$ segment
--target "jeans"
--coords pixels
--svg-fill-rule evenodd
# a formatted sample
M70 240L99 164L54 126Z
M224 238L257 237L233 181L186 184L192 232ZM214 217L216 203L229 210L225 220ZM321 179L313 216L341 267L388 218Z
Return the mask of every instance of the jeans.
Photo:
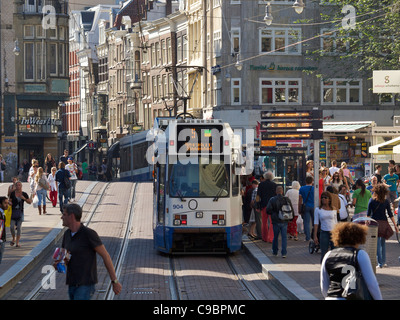
M1 263L5 247L5 242L1 241L0 244L0 265Z
M306 238L305 240L308 241L311 239L311 222L314 223L314 209L315 208L306 206L304 215L302 216L304 225L304 231Z
M69 286L68 291L70 301L71 300L90 300L95 291L95 285L84 285L80 286Z
M381 237L378 237L377 248L377 254L378 266L381 267L386 263L386 242L385 238Z
M63 212L63 205L64 205L68 204L69 194L69 189L61 188L60 186L58 194L59 198L60 210L62 214ZM64 197L64 202L63 200Z
M331 249L335 248L331 239L331 232L321 230L320 233L320 238L319 240L321 252L321 262L322 260L327 252L328 252L330 246Z
M38 198L38 206L45 205L46 205L46 199L47 191L45 189L41 189L36 192L36 194Z
M273 255L277 255L278 251L278 241L279 235L281 232L282 242L282 246L281 253L284 257L287 253L287 228L288 224L286 223L274 223L272 224L273 228L274 238L273 237L272 247Z
M70 195L69 193L69 198L74 199L75 199L76 192L75 192L77 180L75 179L70 179L71 184L71 188L69 189Z

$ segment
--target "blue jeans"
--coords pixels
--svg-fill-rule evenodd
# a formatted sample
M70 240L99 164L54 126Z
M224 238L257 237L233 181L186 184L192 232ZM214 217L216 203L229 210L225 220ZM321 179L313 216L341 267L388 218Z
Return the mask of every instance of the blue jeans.
M0 245L0 265L1 263L5 247L5 242L1 242Z
M304 231L306 238L305 240L308 241L311 239L311 223L314 224L314 209L315 208L306 206L304 215L302 216L304 225Z
M381 267L386 263L386 242L385 238L381 237L378 237L377 248L377 254L378 266Z
M320 238L319 240L321 252L321 262L322 260L327 252L328 252L330 246L331 249L335 248L331 239L331 232L321 230L320 233Z
M63 213L63 205L64 205L68 204L69 194L69 189L61 188L59 188L59 192L58 192L60 208L61 213ZM64 197L64 202L63 200Z
M90 300L95 291L95 286L94 284L92 285L73 286L69 286L68 291L70 301L71 300Z
M46 205L46 199L47 191L45 189L41 189L36 192L36 194L38 198L38 204L39 206L44 205Z
M69 189L70 195L69 193L69 198L74 199L75 199L76 193L75 191L76 187L77 180L75 179L70 179L71 184L71 188Z
M277 255L278 251L278 241L279 235L281 232L282 242L282 247L281 252L282 256L286 255L287 253L287 228L288 224L286 223L273 223L273 230L274 236L272 244L272 247L273 255Z

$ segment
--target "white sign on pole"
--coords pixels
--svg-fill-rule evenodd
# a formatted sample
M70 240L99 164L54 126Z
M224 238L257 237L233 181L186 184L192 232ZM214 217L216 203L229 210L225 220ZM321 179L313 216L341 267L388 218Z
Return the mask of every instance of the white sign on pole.
M380 71L373 71L373 93L400 93L400 70L382 70Z

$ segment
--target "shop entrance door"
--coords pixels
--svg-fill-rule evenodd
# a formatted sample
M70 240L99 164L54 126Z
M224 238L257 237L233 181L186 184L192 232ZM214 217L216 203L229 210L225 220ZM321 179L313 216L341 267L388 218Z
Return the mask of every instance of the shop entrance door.
M260 164L260 159L263 163L263 167L265 171L270 171L274 174L276 183L283 186L286 193L286 189L291 187L293 181L298 181L301 185L305 185L305 165L306 159L305 154L298 154L288 153L286 154L277 154L265 156L260 156L259 162Z
M38 144L36 145L32 143L33 141L29 144L21 143L19 143L19 148L18 155L19 163L22 163L24 159L27 159L30 164L33 158L37 159L39 161L39 165L43 167L45 155L43 155L43 146L42 144Z

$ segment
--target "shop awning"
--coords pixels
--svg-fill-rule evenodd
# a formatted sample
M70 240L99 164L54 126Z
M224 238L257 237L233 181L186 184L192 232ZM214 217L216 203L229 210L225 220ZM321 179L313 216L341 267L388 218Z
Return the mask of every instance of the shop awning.
M85 149L86 148L88 144L87 143L85 144L79 148L79 149L74 152L73 152L72 156L74 156Z
M400 137L398 137L393 139L380 144L379 144L369 147L369 153L376 154L387 154L400 153Z
M323 127L322 131L325 132L355 132L360 129L370 126L372 123L372 121L365 121L361 122L323 122Z

